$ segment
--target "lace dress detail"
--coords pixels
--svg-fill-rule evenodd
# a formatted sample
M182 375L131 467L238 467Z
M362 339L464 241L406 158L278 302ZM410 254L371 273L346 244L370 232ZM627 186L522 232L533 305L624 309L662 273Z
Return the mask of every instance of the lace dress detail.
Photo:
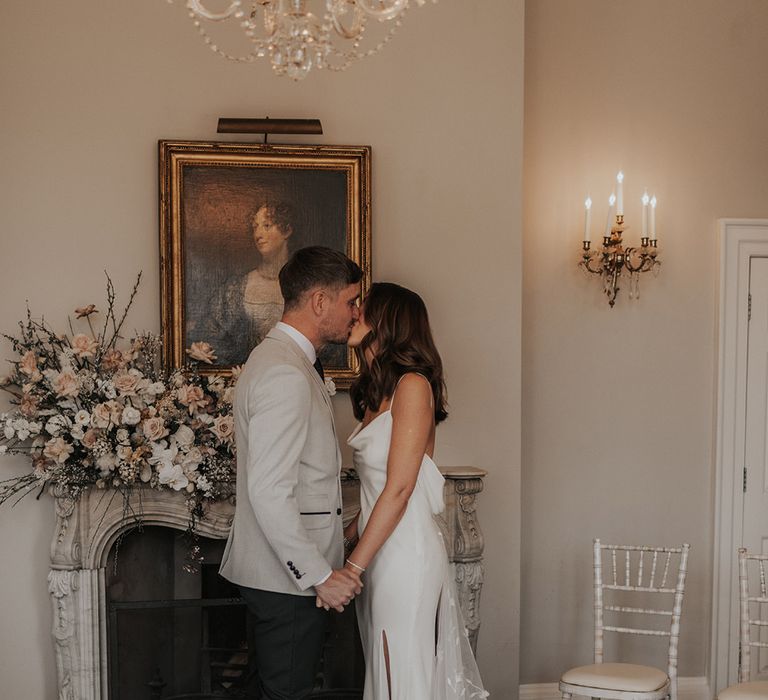
M364 700L478 700L489 696L483 687L462 617L443 538L433 516L444 510L443 490L444 480L433 460L424 455L416 484L403 517L368 567L363 590L355 601L366 664ZM348 440L361 484L361 512L358 527L361 534L386 481L386 469L392 430L392 413L387 409L364 427L358 426ZM385 652L390 660L387 668Z

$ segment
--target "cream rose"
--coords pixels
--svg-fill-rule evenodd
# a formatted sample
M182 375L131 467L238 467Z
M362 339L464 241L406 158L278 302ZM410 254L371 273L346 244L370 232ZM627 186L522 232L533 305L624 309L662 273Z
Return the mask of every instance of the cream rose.
M232 442L234 430L234 423L233 418L230 414L226 416L219 416L214 419L213 424L210 429L222 442Z
M143 421L142 426L143 431L146 438L151 441L158 441L167 435L169 431L166 427L162 418L158 417L152 417Z
M184 448L193 444L195 439L194 431L186 425L180 425L176 432L174 433L173 438L178 446Z
M135 395L141 376L140 374L131 372L127 373L122 373L117 375L112 379L115 387L121 396L128 396Z

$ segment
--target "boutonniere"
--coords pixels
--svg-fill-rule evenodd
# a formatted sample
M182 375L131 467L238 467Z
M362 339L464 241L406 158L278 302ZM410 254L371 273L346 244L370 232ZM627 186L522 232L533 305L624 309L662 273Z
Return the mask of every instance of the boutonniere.
M326 377L324 380L325 387L327 391L329 396L334 396L336 393L336 386L334 382L330 377Z

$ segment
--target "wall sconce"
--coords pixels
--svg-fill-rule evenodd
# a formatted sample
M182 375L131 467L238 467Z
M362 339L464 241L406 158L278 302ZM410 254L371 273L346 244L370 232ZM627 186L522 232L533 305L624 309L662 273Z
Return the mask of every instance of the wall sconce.
M624 272L628 273L630 298L639 299L639 278L641 273L652 271L657 275L661 264L658 258L658 242L655 219L657 200L655 196L650 198L646 190L641 198L642 209L641 247L623 247L622 234L627 227L624 223L623 194L623 172L618 172L616 180L616 192L611 194L609 201L609 207L602 247L600 251L591 249L591 214L592 200L588 197L585 202L585 219L582 258L579 264L585 272L601 276L604 291L612 308L615 304L616 296L620 289L619 282Z

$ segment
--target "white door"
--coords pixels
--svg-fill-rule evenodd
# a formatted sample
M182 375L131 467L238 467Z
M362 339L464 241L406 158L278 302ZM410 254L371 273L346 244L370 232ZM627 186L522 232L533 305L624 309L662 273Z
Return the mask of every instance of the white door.
M743 545L748 551L768 554L768 258L752 257L750 261L749 296L750 316L748 328L745 440L744 490L743 497ZM760 648L758 653L752 653L752 680L768 680L768 649ZM759 595L760 583L756 576L756 581L750 581L750 594ZM763 642L768 642L768 628L761 628ZM757 612L753 605L750 617L755 620ZM754 638L755 627L751 630Z

